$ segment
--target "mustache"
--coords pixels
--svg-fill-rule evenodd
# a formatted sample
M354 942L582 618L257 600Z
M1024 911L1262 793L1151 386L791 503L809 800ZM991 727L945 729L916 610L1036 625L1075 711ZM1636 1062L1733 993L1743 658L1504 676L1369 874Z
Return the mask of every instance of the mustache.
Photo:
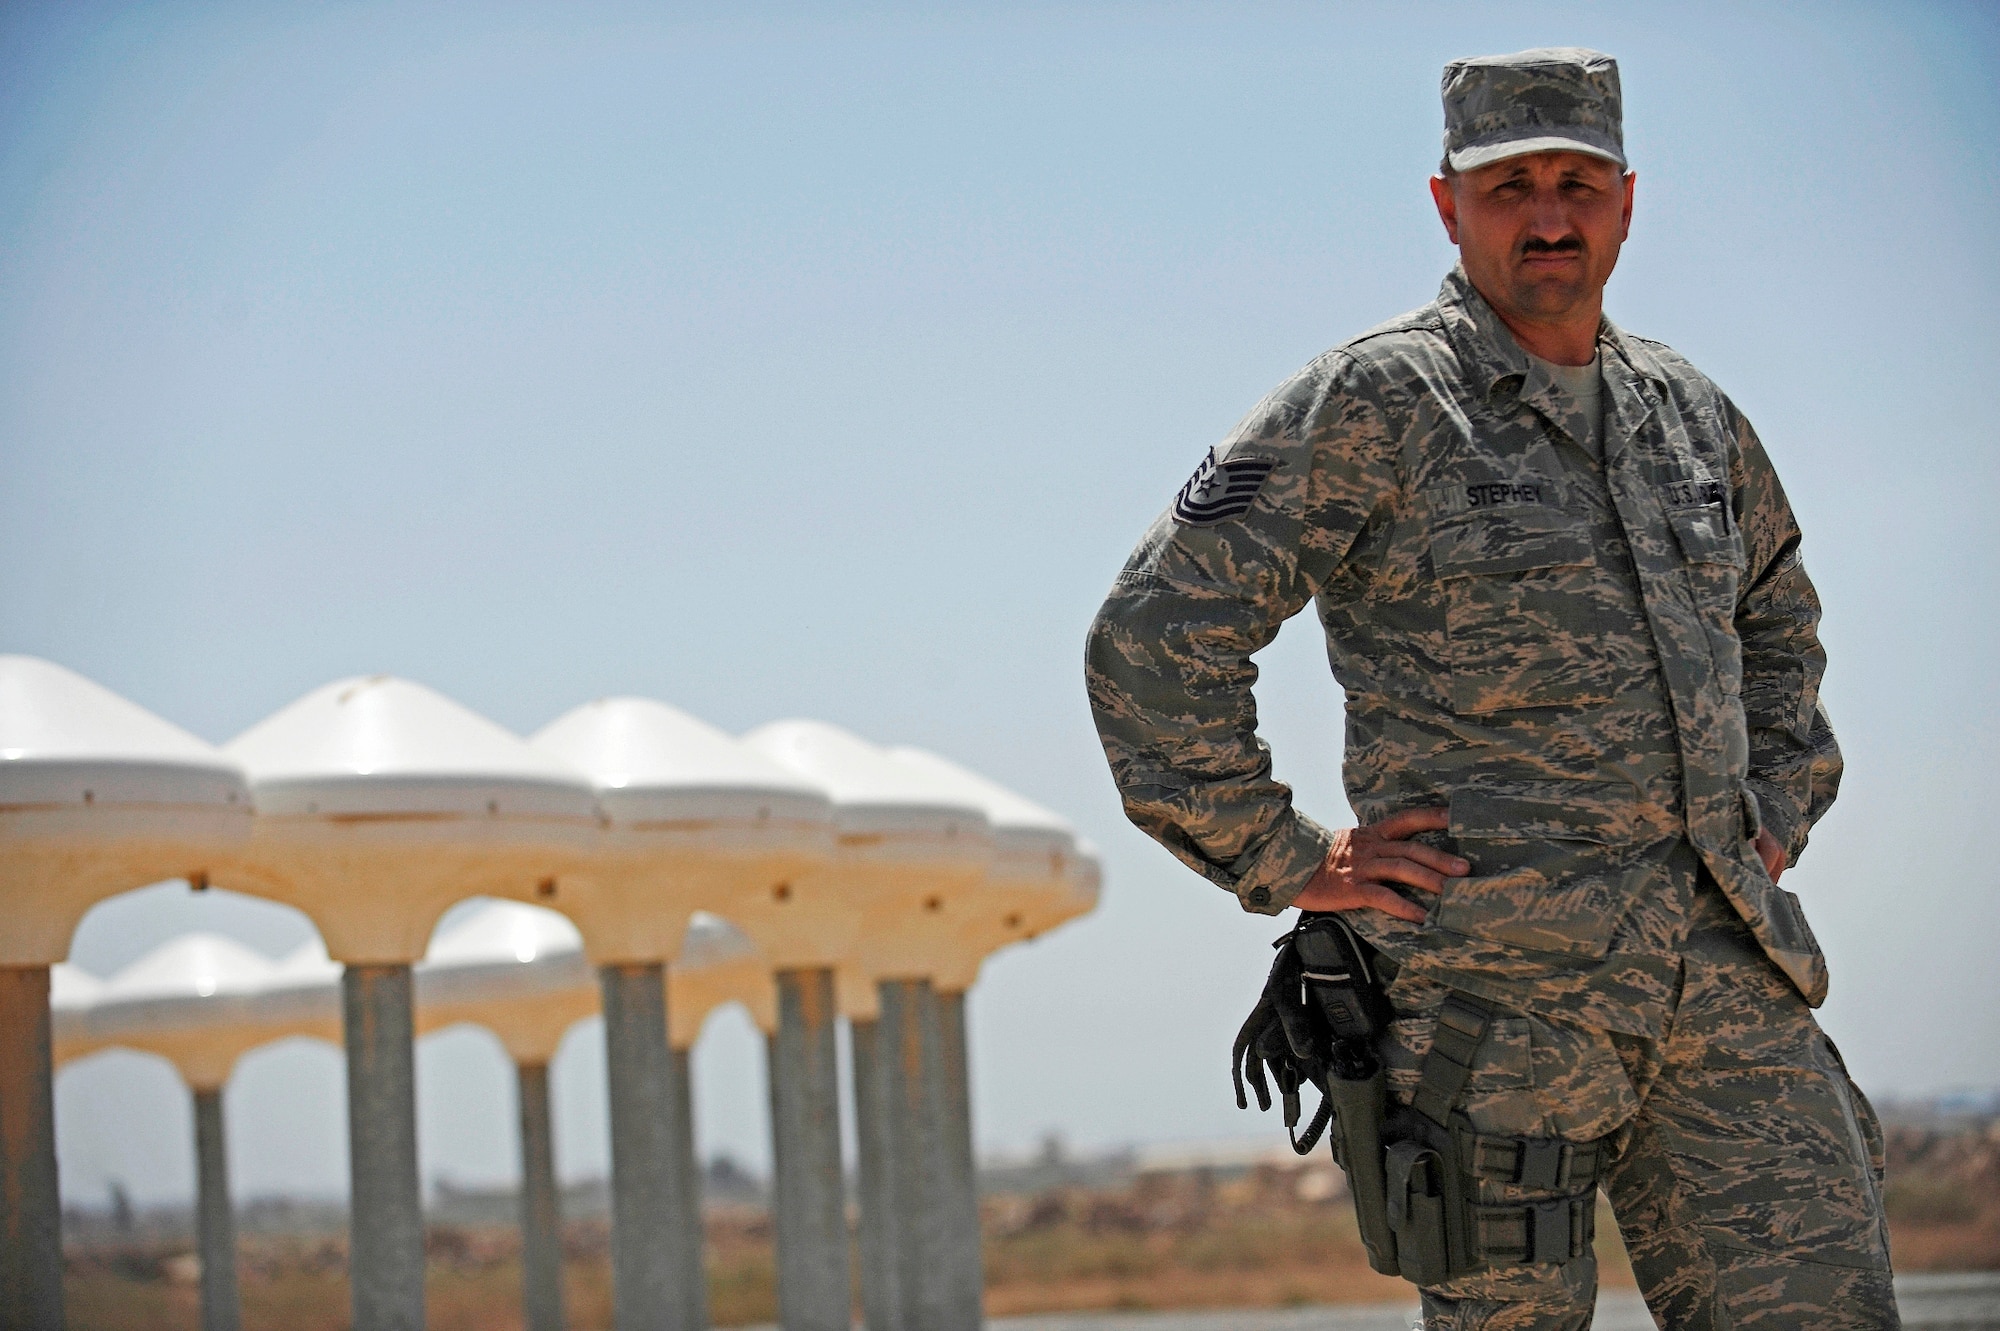
M1582 254L1584 246L1579 236L1570 235L1554 241L1550 241L1531 236L1522 243L1522 255L1561 254Z

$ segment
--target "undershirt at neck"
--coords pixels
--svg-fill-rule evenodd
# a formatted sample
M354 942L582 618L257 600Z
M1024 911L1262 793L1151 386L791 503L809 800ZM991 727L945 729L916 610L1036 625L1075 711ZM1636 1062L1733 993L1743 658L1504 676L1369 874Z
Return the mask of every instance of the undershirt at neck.
M1573 402L1576 424L1572 431L1577 440L1593 458L1603 458L1603 383L1601 355L1594 355L1590 362L1581 366L1561 365L1524 352L1530 361L1544 372L1559 390Z

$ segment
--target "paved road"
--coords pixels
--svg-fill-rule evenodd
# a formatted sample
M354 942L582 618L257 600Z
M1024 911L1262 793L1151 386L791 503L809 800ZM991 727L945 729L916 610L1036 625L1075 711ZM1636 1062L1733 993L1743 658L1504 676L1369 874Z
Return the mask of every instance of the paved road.
M1333 1306L1284 1310L1254 1310L1188 1313L1120 1313L1060 1314L990 1319L987 1331L1410 1331L1417 1310L1414 1302L1406 1304ZM1906 1331L2000 1331L2000 1272L1905 1275L1897 1278L1898 1301ZM1638 1295L1623 1291L1601 1297L1593 1331L1655 1331L1655 1326ZM744 1331L778 1331L774 1326L759 1326Z
M990 1331L1409 1331L1416 1313L1414 1303L1264 1311L1179 1313L1064 1314L991 1320ZM2000 1331L2000 1272L1989 1273L1909 1275L1897 1279L1898 1299L1907 1331ZM1635 1293L1617 1293L1601 1298L1594 1331L1654 1331L1654 1322Z

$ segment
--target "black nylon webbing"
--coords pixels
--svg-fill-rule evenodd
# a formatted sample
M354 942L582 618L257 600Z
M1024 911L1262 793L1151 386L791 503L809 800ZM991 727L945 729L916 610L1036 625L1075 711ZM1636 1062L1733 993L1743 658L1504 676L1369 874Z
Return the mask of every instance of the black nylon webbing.
M1472 1208L1477 1246L1482 1257L1488 1261L1513 1264L1528 1263L1563 1263L1589 1253L1594 1239L1596 1196L1593 1192L1534 1203L1495 1206L1477 1205Z
M1440 1128L1449 1128L1449 1118L1471 1076L1473 1062L1492 1019L1493 1007L1484 1000L1454 990L1448 994L1439 1010L1431 1048L1421 1066L1420 1081L1413 1103L1415 1109Z
M1462 1114L1454 1118L1454 1143L1466 1171L1478 1178L1503 1183L1515 1183L1539 1191L1565 1191L1595 1187L1603 1152L1599 1142L1574 1143L1552 1138L1515 1138L1475 1132Z

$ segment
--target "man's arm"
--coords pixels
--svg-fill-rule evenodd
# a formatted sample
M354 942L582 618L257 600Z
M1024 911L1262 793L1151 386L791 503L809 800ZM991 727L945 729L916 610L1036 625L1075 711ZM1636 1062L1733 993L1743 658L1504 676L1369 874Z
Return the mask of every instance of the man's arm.
M1290 789L1272 777L1269 750L1257 735L1252 654L1268 644L1334 570L1372 514L1395 495L1394 444L1376 398L1342 353L1316 361L1257 408L1215 452L1224 479L1183 493L1153 526L1124 568L1090 630L1086 677L1095 721L1129 818L1189 866L1236 895L1246 910L1273 914L1290 905L1325 861L1335 836L1293 809ZM1231 485L1248 486L1269 462L1245 510L1228 500Z
M1818 596L1799 558L1800 532L1771 462L1746 418L1724 398L1725 420L1735 439L1732 482L1736 516L1743 532L1747 562L1734 620L1743 648L1743 701L1750 743L1749 782L1766 828L1789 863L1796 862L1806 845L1810 829L1834 801L1842 770L1841 754L1818 694L1827 659L1817 633L1821 610Z

